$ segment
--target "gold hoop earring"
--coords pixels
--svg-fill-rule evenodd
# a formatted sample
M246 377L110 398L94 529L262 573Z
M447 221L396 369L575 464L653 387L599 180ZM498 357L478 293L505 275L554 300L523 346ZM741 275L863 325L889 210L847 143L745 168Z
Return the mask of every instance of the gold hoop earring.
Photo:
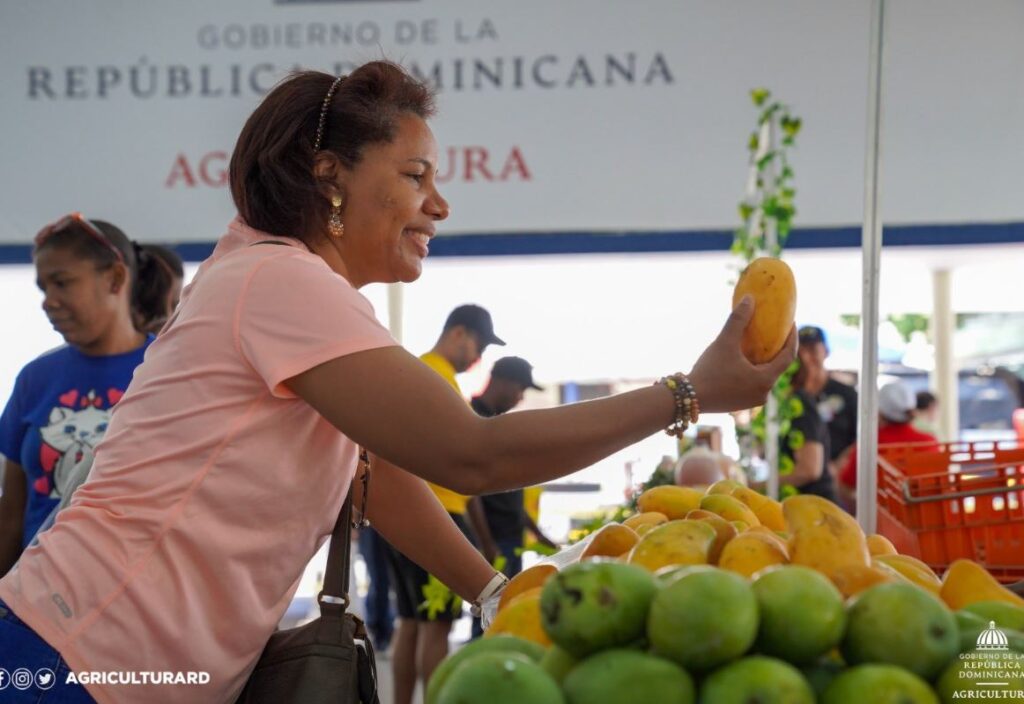
M329 217L328 224L328 229L331 235L336 238L341 238L344 234L344 225L341 219L341 206L343 201L340 195L334 195L331 200L332 206Z

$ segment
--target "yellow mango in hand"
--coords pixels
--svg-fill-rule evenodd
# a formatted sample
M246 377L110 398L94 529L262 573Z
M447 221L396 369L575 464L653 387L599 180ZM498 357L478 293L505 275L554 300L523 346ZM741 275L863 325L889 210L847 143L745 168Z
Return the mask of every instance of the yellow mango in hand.
M755 307L752 318L744 332L741 341L741 349L745 357L755 364L762 364L771 360L781 351L794 323L796 306L796 290L795 279L789 266L780 259L772 257L761 257L751 262L741 274L734 290L733 301L734 309L746 294L753 298Z

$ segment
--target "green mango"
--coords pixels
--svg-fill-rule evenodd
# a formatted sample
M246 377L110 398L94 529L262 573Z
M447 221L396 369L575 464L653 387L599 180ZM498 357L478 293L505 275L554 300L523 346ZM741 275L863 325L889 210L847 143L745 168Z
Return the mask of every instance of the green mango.
M439 692L448 678L459 664L476 654L487 652L518 653L525 655L535 662L540 662L545 653L545 649L539 644L514 636L504 634L473 640L444 659L435 670L426 688L425 704L437 704Z
M464 659L446 680L437 696L437 704L519 704L524 701L533 704L565 704L565 699L556 682L537 664L527 656L516 652L478 652Z
M992 621L964 608L954 614L959 628L961 653L971 652L977 649L977 641L981 633L989 629ZM1006 636L1009 649L1019 652L1024 653L1024 633L1012 629L998 628Z
M962 608L961 611L966 611L977 615L988 621L994 621L997 627L1004 629L1010 629L1024 632L1024 608L1004 601L983 601L974 603Z
M568 704L623 704L629 702L657 704L694 704L696 698L693 680L686 671L671 661L653 655L622 648L602 651L584 660L564 678L563 687ZM529 700L523 699L523 704Z

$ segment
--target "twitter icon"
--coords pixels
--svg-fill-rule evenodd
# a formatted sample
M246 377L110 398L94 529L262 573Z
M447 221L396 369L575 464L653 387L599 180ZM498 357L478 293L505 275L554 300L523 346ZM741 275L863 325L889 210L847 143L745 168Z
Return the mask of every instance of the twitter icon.
M55 675L53 671L47 668L42 668L36 671L34 679L37 688L44 690L51 689L55 683Z

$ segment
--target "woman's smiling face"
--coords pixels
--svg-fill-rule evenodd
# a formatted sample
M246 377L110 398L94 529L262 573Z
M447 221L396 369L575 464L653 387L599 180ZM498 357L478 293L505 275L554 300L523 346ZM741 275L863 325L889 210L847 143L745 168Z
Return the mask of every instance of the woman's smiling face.
M450 207L437 190L436 177L438 149L434 136L424 120L414 114L406 114L396 119L397 130L392 142L367 145L357 166L341 174L343 236L336 242L350 281L356 287L373 282L412 282L421 275L423 259L428 255L429 242L435 233L435 223L448 217Z

